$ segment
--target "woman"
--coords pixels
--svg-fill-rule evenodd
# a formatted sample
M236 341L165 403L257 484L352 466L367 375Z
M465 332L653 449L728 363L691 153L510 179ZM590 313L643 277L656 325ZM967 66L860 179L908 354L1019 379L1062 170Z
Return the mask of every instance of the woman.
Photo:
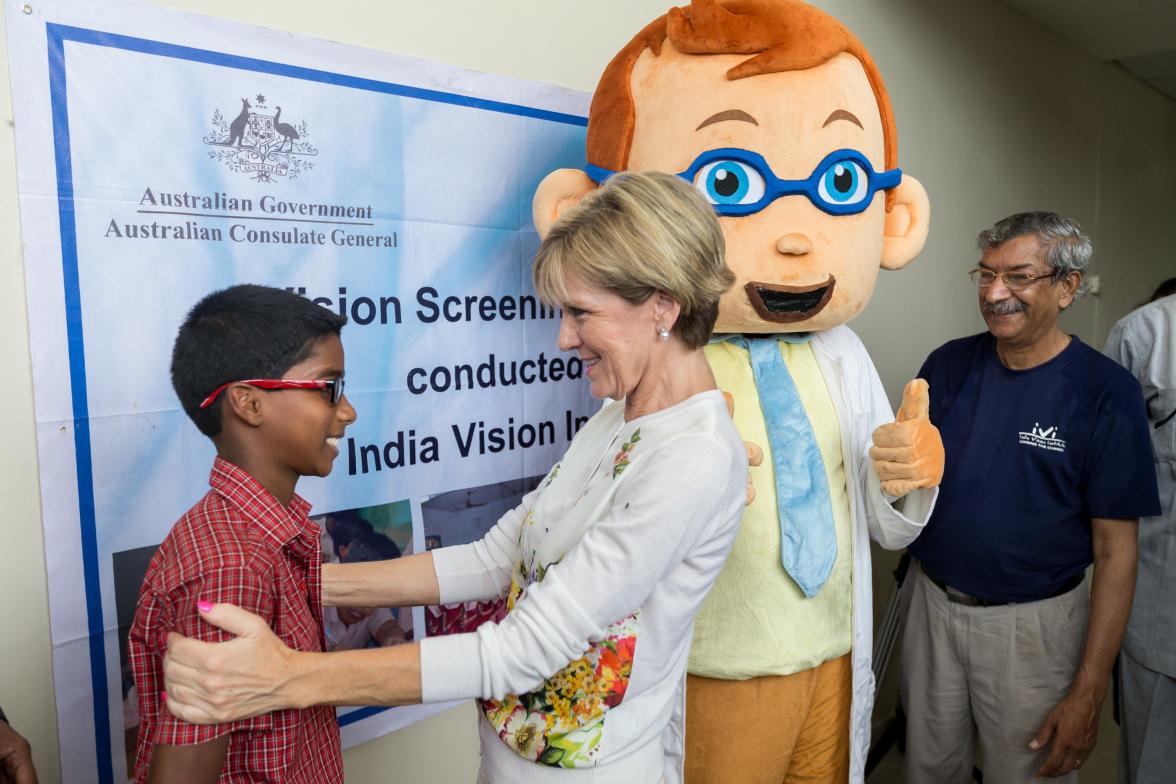
M539 295L562 308L559 349L579 352L595 397L613 399L577 435L562 460L483 540L388 562L323 566L324 604L347 607L450 603L507 596L508 616L500 623L484 623L475 633L438 637L383 650L308 655L287 650L257 618L223 604L204 616L239 636L232 642L210 645L172 636L167 664L169 708L193 722L223 721L289 706L325 703L396 705L477 697L481 706L482 782L565 782L569 768L595 768L594 782L648 783L680 779L684 682L694 615L725 560L735 535L746 493L747 457L701 350L713 328L720 296L734 281L723 260L723 237L710 208L686 181L662 174L621 174L565 213L541 245L533 269Z

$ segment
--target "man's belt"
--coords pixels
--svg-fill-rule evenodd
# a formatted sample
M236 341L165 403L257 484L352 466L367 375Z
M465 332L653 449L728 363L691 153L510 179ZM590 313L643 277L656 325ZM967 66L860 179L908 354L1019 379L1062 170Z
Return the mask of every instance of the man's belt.
M950 602L966 606L977 607L990 607L1003 606L1034 601L1042 601L1064 595L1081 585L1084 579L1084 572L1080 572L1072 578L1068 580L1054 593L1034 599L1018 602L998 601L977 597L950 586L927 571L923 568L924 575L935 585L944 592Z

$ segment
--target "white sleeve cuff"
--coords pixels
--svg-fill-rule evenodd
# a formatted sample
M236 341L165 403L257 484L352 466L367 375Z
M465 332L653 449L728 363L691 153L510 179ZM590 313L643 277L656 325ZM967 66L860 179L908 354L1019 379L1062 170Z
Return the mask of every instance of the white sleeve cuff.
M497 596L498 590L486 572L472 545L462 545L432 550L434 570L439 586L440 604L450 604L468 601L483 600Z
M473 633L429 637L420 642L420 661L422 702L426 704L482 697L482 668L478 635Z
M912 491L901 499L901 514L914 525L925 526L929 520L938 498L939 487L937 486L932 488L919 488Z
M929 520L938 497L939 488L920 488L893 502L881 491L881 483L871 460L863 457L865 481L864 489L867 497L867 517L871 522L871 536L883 549L898 550L907 546L917 538Z

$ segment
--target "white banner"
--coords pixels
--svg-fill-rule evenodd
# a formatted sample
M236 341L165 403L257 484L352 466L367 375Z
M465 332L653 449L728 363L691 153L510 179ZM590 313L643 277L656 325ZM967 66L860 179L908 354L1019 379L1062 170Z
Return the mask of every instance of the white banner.
M213 450L179 408L167 376L172 340L187 309L211 290L246 281L290 288L350 318L344 332L349 396L358 412L329 479L304 479L298 487L324 521L326 558L345 554L353 537L377 538L386 557L475 539L549 468L596 405L587 395L578 361L555 348L558 313L539 304L529 283L530 259L539 242L530 223L530 197L542 176L556 167L583 165L586 94L135 4L47 0L32 7L8 0L6 8L17 131L18 162L63 781L125 781L137 725L135 693L126 662L125 637L146 563L175 520L206 491ZM341 647L385 644L468 628L501 610L489 605L378 611L374 618L329 617L328 644ZM340 710L346 746L420 719L429 708Z

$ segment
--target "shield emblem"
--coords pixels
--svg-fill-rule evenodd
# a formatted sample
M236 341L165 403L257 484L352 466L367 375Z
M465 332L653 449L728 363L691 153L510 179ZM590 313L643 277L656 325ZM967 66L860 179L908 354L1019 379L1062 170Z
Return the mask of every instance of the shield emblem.
M254 146L263 146L273 141L276 135L272 115L263 115L251 112L249 117L245 142Z

